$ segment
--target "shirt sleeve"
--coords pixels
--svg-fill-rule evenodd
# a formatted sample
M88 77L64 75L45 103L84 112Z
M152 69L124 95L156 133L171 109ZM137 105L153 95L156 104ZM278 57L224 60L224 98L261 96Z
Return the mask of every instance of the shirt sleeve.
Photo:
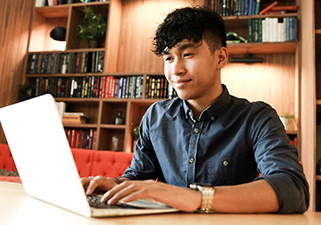
M140 136L137 142L134 154L133 159L130 166L126 169L124 173L121 177L125 177L131 180L143 180L152 179L162 181L164 181L163 175L160 168L154 149L149 137L149 124L152 118L153 104L147 111L143 117L140 125L139 132Z
M256 179L264 179L270 183L276 192L279 202L279 209L278 213L302 213L306 211L309 205L309 188L301 165L298 159L298 151L294 146L290 144L282 123L274 109L273 109L267 104L260 102L256 106L252 112L252 119L249 127L250 141L253 146L254 154L258 165L258 169L262 176Z

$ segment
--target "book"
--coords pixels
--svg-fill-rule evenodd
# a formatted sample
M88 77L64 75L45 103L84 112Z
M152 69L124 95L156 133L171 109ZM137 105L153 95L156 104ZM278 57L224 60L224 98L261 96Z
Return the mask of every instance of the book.
M58 113L61 119L62 119L66 109L66 103L64 102L56 102L56 105Z
M296 11L298 10L298 6L296 5L290 5L286 6L274 6L269 10L274 11L292 11L290 12Z
M86 123L88 116L82 112L65 112L64 114L63 112L62 122L65 124L82 124Z
M272 9L271 8L277 5L278 5L278 1L275 1L263 9L259 12L259 15L262 15L268 11Z
M42 7L46 5L47 0L36 0L35 5L35 7Z
M255 9L255 13L252 15L259 15L260 8L261 4L261 0L256 0Z
M29 74L33 74L37 73L37 69L39 54L35 53L32 53L28 55L28 59L27 72Z
M266 11L264 15L277 15L287 13L287 11L267 11L267 13Z

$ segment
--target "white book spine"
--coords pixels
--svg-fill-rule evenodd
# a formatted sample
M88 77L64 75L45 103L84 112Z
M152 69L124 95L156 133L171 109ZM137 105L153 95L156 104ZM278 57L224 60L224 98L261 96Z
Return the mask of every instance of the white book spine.
M262 42L266 42L266 19L263 19L262 22Z

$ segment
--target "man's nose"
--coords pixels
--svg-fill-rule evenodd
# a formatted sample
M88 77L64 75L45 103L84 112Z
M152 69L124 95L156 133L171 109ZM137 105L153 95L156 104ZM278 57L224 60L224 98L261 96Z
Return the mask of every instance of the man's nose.
M179 59L175 59L175 60L172 65L171 72L172 75L181 75L185 73L185 69L183 61Z

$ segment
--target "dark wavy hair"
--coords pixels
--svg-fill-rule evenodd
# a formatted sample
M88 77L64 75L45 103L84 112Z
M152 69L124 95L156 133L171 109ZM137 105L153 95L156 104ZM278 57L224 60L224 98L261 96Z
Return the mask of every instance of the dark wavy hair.
M224 20L215 12L211 10L201 7L188 7L177 9L168 14L163 23L159 25L155 36L153 40L154 48L153 52L159 56L163 53L165 49L170 49L183 40L187 39L196 43L200 43L203 39L207 42L209 46L211 51L214 52L216 48L223 46L226 47L226 32Z

